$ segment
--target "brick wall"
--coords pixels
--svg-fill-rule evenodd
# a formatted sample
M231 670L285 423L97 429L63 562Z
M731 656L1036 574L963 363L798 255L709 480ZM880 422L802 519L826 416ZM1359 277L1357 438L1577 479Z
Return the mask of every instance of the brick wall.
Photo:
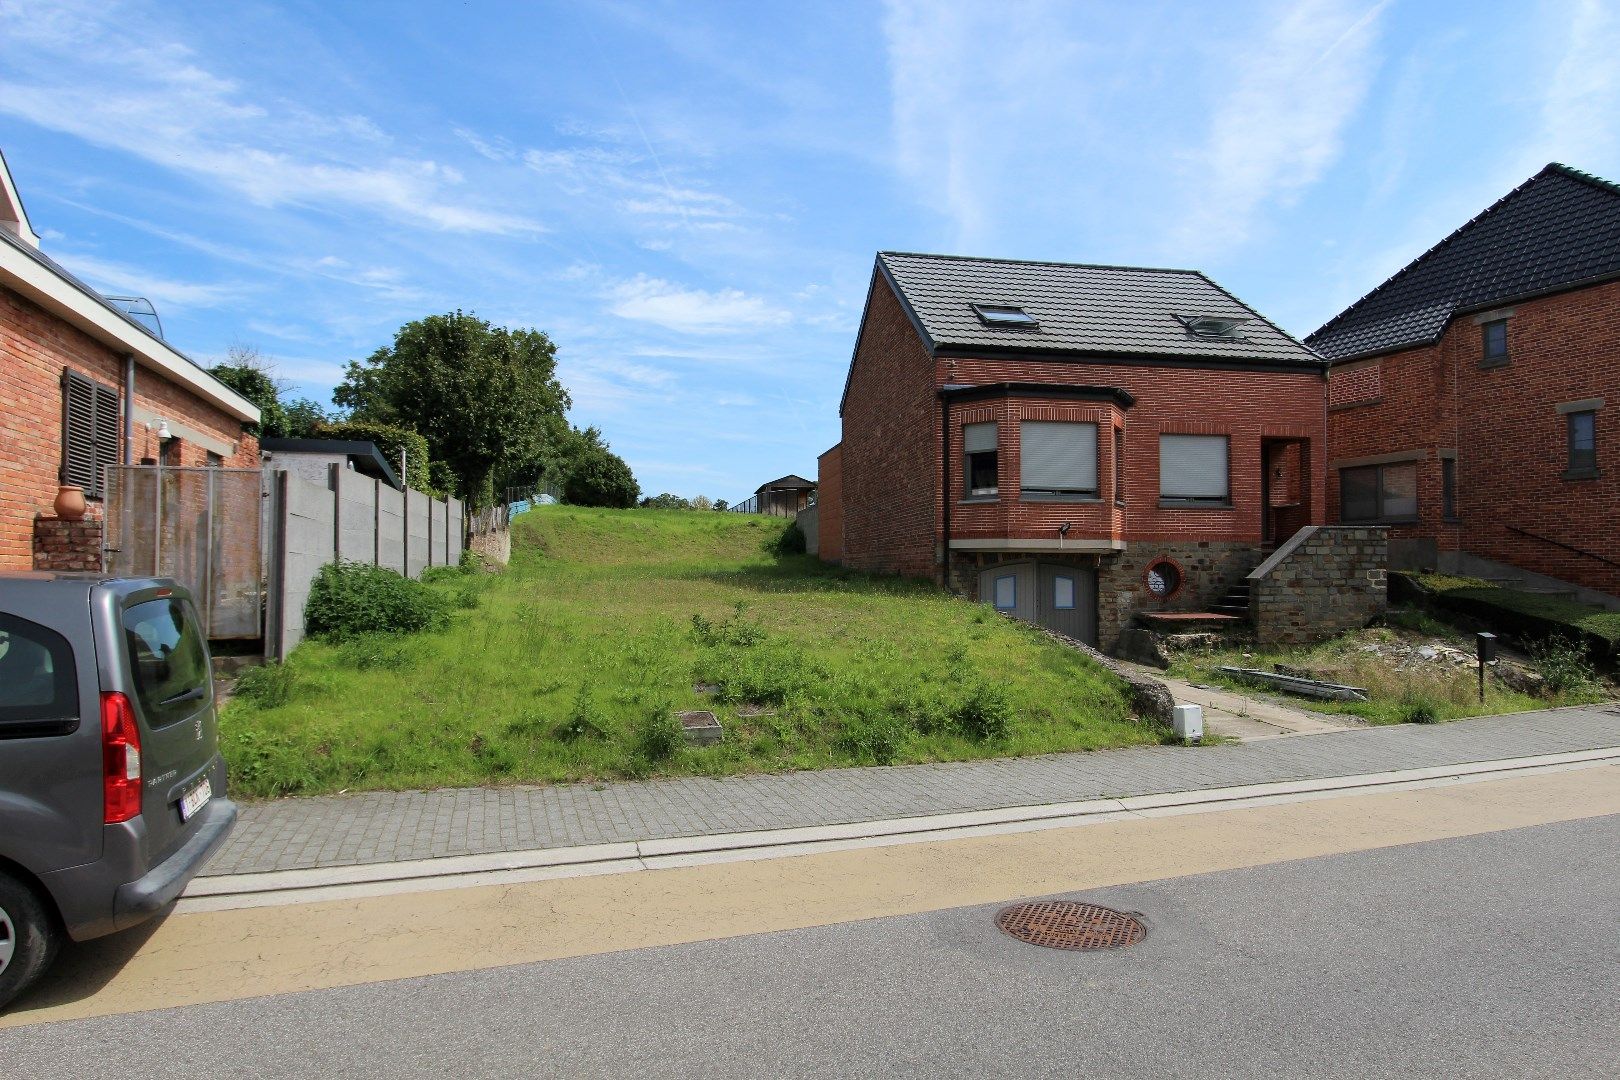
M1264 643L1299 644L1322 640L1348 630L1360 628L1386 606L1387 529L1377 527L1328 526L1305 530L1280 548L1268 562L1249 576L1251 612L1257 639Z
M26 569L32 566L35 516L51 516L59 482L62 452L62 371L66 366L122 393L123 363L121 357L80 331L9 290L0 288L0 455L0 568ZM137 368L136 404L235 449L222 463L231 467L257 467L257 440L243 434L238 420L145 368ZM137 423L135 460L157 456L159 443L155 435ZM207 449L181 439L178 465L207 465ZM95 520L103 512L99 501L91 500L88 516Z
M939 577L936 551L939 474L939 404L935 395L934 364L887 283L875 277L852 368L843 413L841 452L844 529L843 564L852 568L893 572L916 577Z
M1440 554L1461 550L1620 595L1620 565L1620 542L1614 511L1620 500L1620 283L1610 283L1511 305L1499 310L1508 316L1509 362L1504 366L1481 368L1482 334L1478 316L1456 317L1436 345L1334 368L1331 381L1365 382L1364 369L1378 367L1379 396L1364 403L1346 402L1331 409L1329 439L1335 461L1407 451L1418 457L1419 522L1390 528L1391 538L1431 541ZM1566 456L1565 420L1556 405L1591 398L1605 399L1597 416L1598 478L1564 479ZM1456 451L1456 522L1442 519L1442 451ZM1329 477L1330 520L1339 520L1338 474ZM1547 539L1524 537L1509 526L1524 528ZM1586 552L1567 551L1552 540Z
M102 523L100 519L87 518L79 521L69 521L54 517L39 516L34 520L32 569L44 571L97 571L101 569Z
M842 444L833 446L818 457L818 555L823 561L838 563L842 561L844 545L844 524L842 474Z

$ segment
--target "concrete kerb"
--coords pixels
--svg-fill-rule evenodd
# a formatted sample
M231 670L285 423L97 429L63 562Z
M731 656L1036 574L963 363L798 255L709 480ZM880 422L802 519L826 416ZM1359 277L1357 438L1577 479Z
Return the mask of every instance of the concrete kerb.
M181 913L291 904L669 868L1079 826L1128 818L1211 812L1307 800L1484 781L1522 774L1620 765L1620 746L1566 753L1340 777L1248 785L1229 788L1037 805L834 825L415 860L403 862L200 878L192 882L174 910Z

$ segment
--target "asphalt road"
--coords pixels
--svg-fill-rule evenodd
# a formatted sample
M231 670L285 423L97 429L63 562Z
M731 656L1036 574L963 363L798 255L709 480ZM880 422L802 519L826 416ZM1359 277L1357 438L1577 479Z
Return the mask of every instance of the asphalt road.
M995 907L975 907L710 942L0 1031L0 1076L33 1078L255 1076L787 1076L1614 1077L1620 1047L1620 815L1099 890L1075 896L1143 913L1151 930L1143 944L1113 953L1067 953L1016 943L992 926Z

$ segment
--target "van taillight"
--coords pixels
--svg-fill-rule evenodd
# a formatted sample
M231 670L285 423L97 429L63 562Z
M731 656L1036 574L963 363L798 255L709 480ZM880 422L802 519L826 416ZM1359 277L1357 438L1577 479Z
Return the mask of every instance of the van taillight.
M124 822L138 815L141 810L141 764L140 737L133 708L127 696L119 692L104 692L101 696L101 709L104 773L104 821L108 824Z

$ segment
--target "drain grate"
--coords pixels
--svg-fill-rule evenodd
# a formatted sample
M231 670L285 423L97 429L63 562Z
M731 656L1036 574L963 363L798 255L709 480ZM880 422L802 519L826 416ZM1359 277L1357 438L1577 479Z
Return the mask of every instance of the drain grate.
M998 928L1021 941L1045 947L1070 950L1088 950L1126 947L1141 941L1146 935L1146 926L1135 915L1096 905L1064 901L1042 901L1013 905L1001 910L995 919Z

